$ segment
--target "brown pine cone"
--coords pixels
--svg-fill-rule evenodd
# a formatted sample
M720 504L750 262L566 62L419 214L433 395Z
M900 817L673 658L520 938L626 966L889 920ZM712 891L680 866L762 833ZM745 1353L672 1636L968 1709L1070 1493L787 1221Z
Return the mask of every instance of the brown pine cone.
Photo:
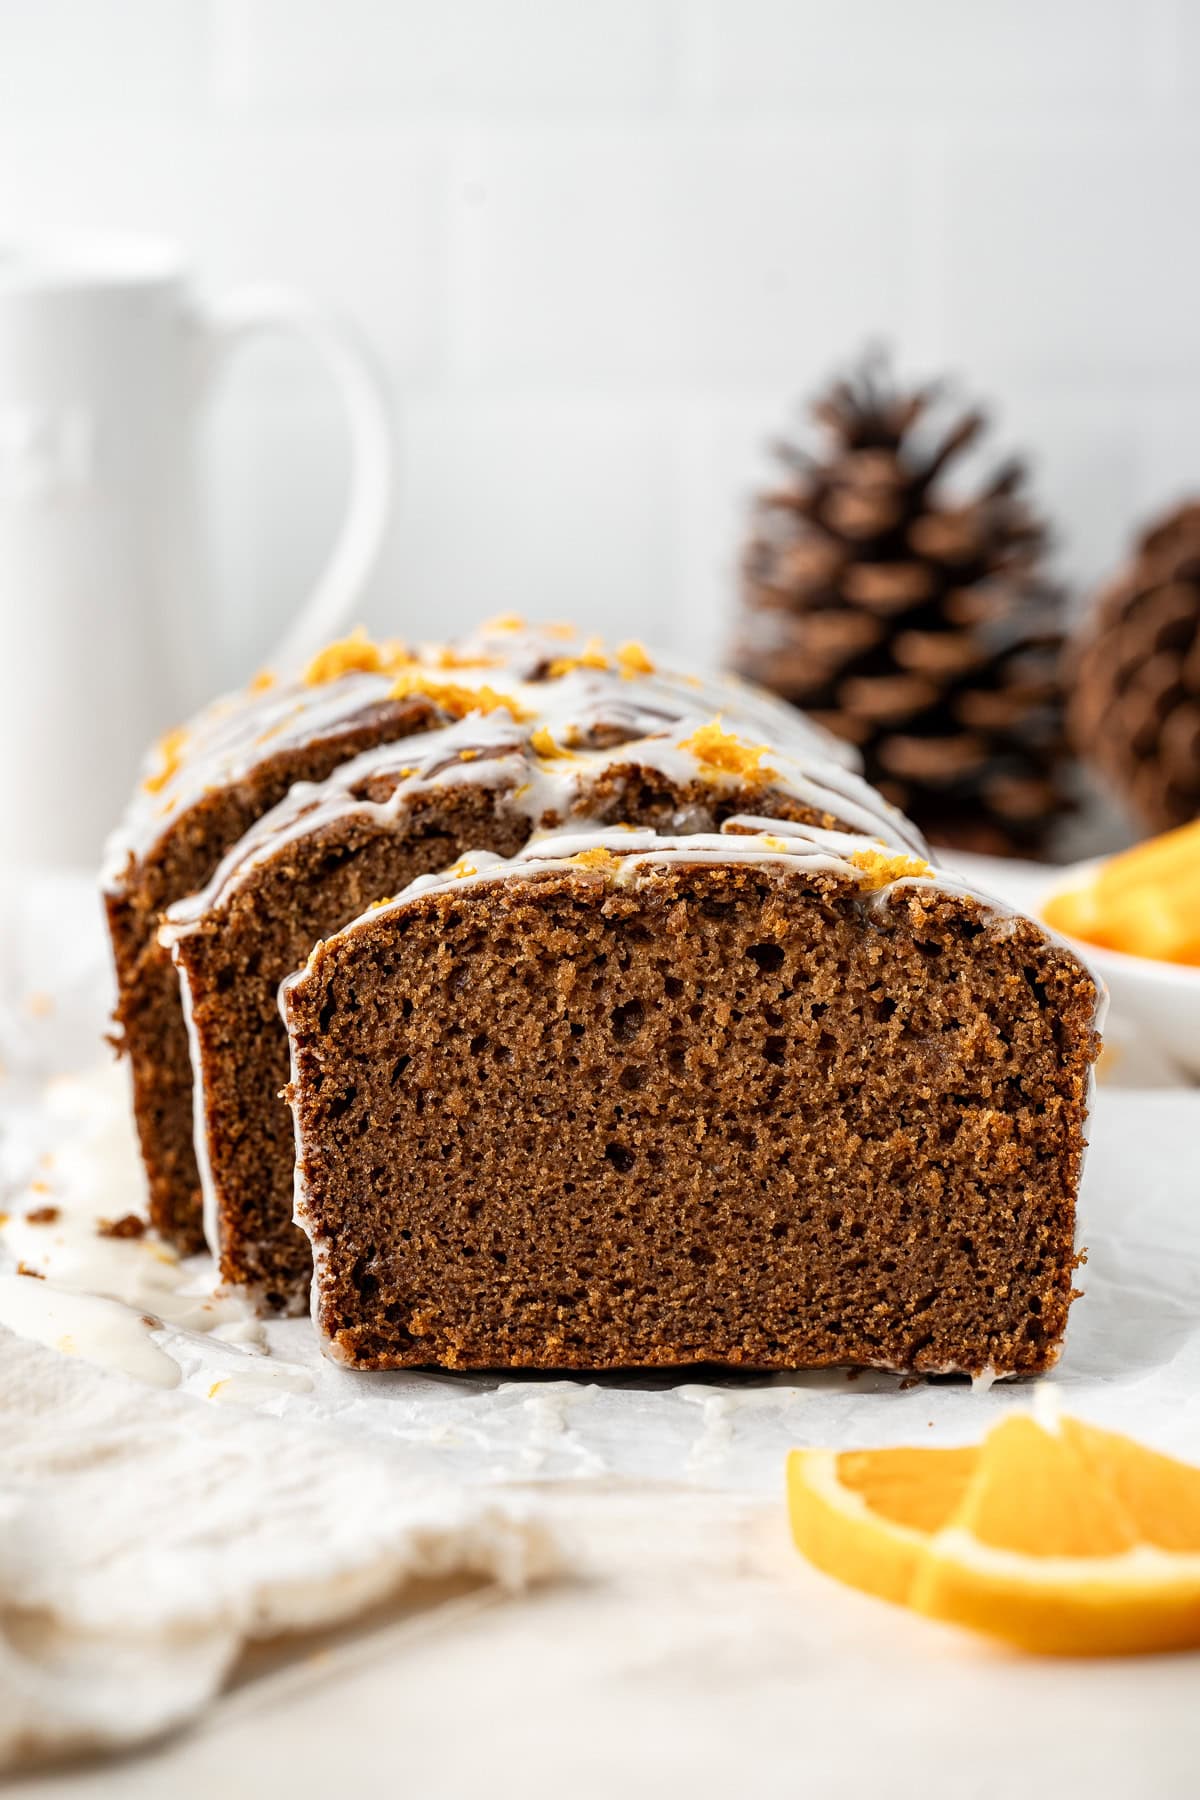
M1154 832L1170 829L1200 816L1200 499L1178 508L1143 534L1127 567L1100 594L1074 648L1072 663L1074 677L1068 715L1070 733L1080 753L1143 826Z
M946 473L985 428L984 415L972 410L938 430L932 423L941 389L900 390L882 358L871 356L850 379L837 382L812 408L826 441L819 454L781 446L787 479L759 501L743 564L742 604L732 658L739 671L796 703L861 750L867 776L940 842L1003 853L1036 851L1067 804L1060 782L1064 756L1060 673L1062 594L1040 573L1047 533L1025 501L1023 467L1008 461L974 493L945 494Z

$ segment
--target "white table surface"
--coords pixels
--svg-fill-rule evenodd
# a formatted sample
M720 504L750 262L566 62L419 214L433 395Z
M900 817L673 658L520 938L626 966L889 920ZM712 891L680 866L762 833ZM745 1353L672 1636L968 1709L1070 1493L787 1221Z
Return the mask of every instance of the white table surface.
M1017 1658L835 1587L801 1564L789 1548L779 1508L753 1508L733 1524L728 1509L680 1493L621 1490L564 1493L561 1506L581 1549L577 1575L517 1600L459 1598L347 1639L233 1689L191 1733L118 1763L16 1783L11 1792L44 1800L196 1800L267 1793L317 1799L362 1790L452 1800L475 1794L586 1799L626 1795L871 1797L1010 1800L1028 1790L1103 1800L1195 1800L1200 1657L1062 1665Z

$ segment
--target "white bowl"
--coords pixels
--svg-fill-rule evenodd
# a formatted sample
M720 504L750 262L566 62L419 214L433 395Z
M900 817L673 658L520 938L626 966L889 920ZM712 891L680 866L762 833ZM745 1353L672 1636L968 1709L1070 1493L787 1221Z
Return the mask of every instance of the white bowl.
M1186 966L1106 949L1058 932L1088 966L1103 979L1110 993L1113 1016L1131 1020L1141 1032L1191 1077L1200 1081L1200 967ZM1053 896L1083 886L1099 865L1091 862L1056 872L1054 883L1041 895L1043 904Z

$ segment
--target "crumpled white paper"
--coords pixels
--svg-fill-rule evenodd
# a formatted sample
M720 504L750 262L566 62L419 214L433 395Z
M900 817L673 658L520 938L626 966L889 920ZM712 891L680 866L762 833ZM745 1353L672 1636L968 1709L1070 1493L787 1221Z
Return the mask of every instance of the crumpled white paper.
M0 889L0 1161L0 1249L43 1269L68 1310L78 1289L113 1296L124 1324L165 1361L171 1388L135 1383L101 1364L124 1366L125 1350L104 1319L69 1329L32 1301L19 1328L42 1341L0 1336L0 1459L8 1512L0 1533L0 1679L10 1691L0 1730L10 1754L34 1733L46 1745L135 1739L185 1717L215 1691L245 1637L343 1616L409 1574L467 1568L517 1578L545 1560L551 1496L559 1518L563 1487L594 1496L596 1481L654 1507L655 1484L725 1499L732 1522L749 1504L779 1501L784 1454L794 1444L946 1443L977 1438L1003 1409L1029 1405L1028 1384L914 1383L881 1373L833 1371L787 1377L551 1379L347 1371L321 1360L307 1320L251 1322L235 1303L213 1302L206 1258L181 1269L150 1240L97 1243L90 1220L139 1209L141 1194L121 1071L90 1066L107 1003L102 941L86 888ZM1062 1362L1042 1386L1065 1408L1200 1461L1200 1096L1114 1023L1113 1079L1098 1095L1079 1219L1088 1256ZM151 1665L150 1644L160 1653L141 1708L130 1708L122 1668ZM524 1513L496 1510L505 1486L522 1483ZM55 1225L26 1223L41 1202L63 1209ZM78 1555L65 1546L87 1520Z
M0 1765L46 1752L112 1746L158 1733L188 1718L214 1693L245 1642L334 1624L420 1580L470 1573L514 1588L550 1567L550 1537L528 1513L413 1468L410 1459L247 1413L234 1414L144 1386L7 1334L0 1355Z

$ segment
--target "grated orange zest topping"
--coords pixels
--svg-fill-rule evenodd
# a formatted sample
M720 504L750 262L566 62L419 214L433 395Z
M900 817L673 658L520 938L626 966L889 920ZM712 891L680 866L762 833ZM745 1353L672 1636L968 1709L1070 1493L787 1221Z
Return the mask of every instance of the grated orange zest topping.
M621 866L621 859L608 849L599 846L576 854L570 859L572 863L585 868L600 869L613 869Z
M143 788L147 793L158 794L174 776L180 765L188 735L185 727L179 727L165 733L156 746L161 762L159 769L144 779Z
M277 678L273 671L265 668L256 674L250 683L248 691L253 694L267 691L276 684Z
M400 699L419 694L424 695L454 717L462 718L473 712L489 713L501 708L506 709L516 722L521 722L531 717L514 698L485 684L477 688L432 680L416 668L400 675L390 691L390 697Z
M747 744L734 733L725 730L719 714L713 721L701 727L680 745L681 749L689 750L705 768L736 775L751 783L765 782L775 776L776 771L762 762L768 746Z
M542 725L530 735L530 746L537 755L545 759L571 759L574 753L560 745L555 741L548 727Z
M467 654L458 650L453 645L445 645L439 647L430 659L435 667L446 670L503 666L501 658L478 653Z
M620 673L624 679L633 679L640 675L651 675L655 673L655 666L641 643L635 640L628 640L617 647L616 656Z
M468 761L477 760L480 755L480 750L471 748L465 748L459 751L459 760L464 761Z
M499 632L517 632L526 629L526 621L522 616L515 613L511 612L498 615L486 621L480 629L482 633Z
M869 891L876 891L898 880L926 877L932 874L931 866L923 860L900 854L890 854L884 851L863 850L852 853L849 859L867 878L860 884Z
M547 671L548 678L557 679L576 669L587 669L608 670L612 668L612 663L599 637L591 637L578 655L561 657L551 661Z
M327 646L310 661L302 677L306 685L315 686L336 680L347 674L360 672L387 674L395 673L412 661L403 643L393 640L378 645L370 639L364 626L359 626L346 637Z

